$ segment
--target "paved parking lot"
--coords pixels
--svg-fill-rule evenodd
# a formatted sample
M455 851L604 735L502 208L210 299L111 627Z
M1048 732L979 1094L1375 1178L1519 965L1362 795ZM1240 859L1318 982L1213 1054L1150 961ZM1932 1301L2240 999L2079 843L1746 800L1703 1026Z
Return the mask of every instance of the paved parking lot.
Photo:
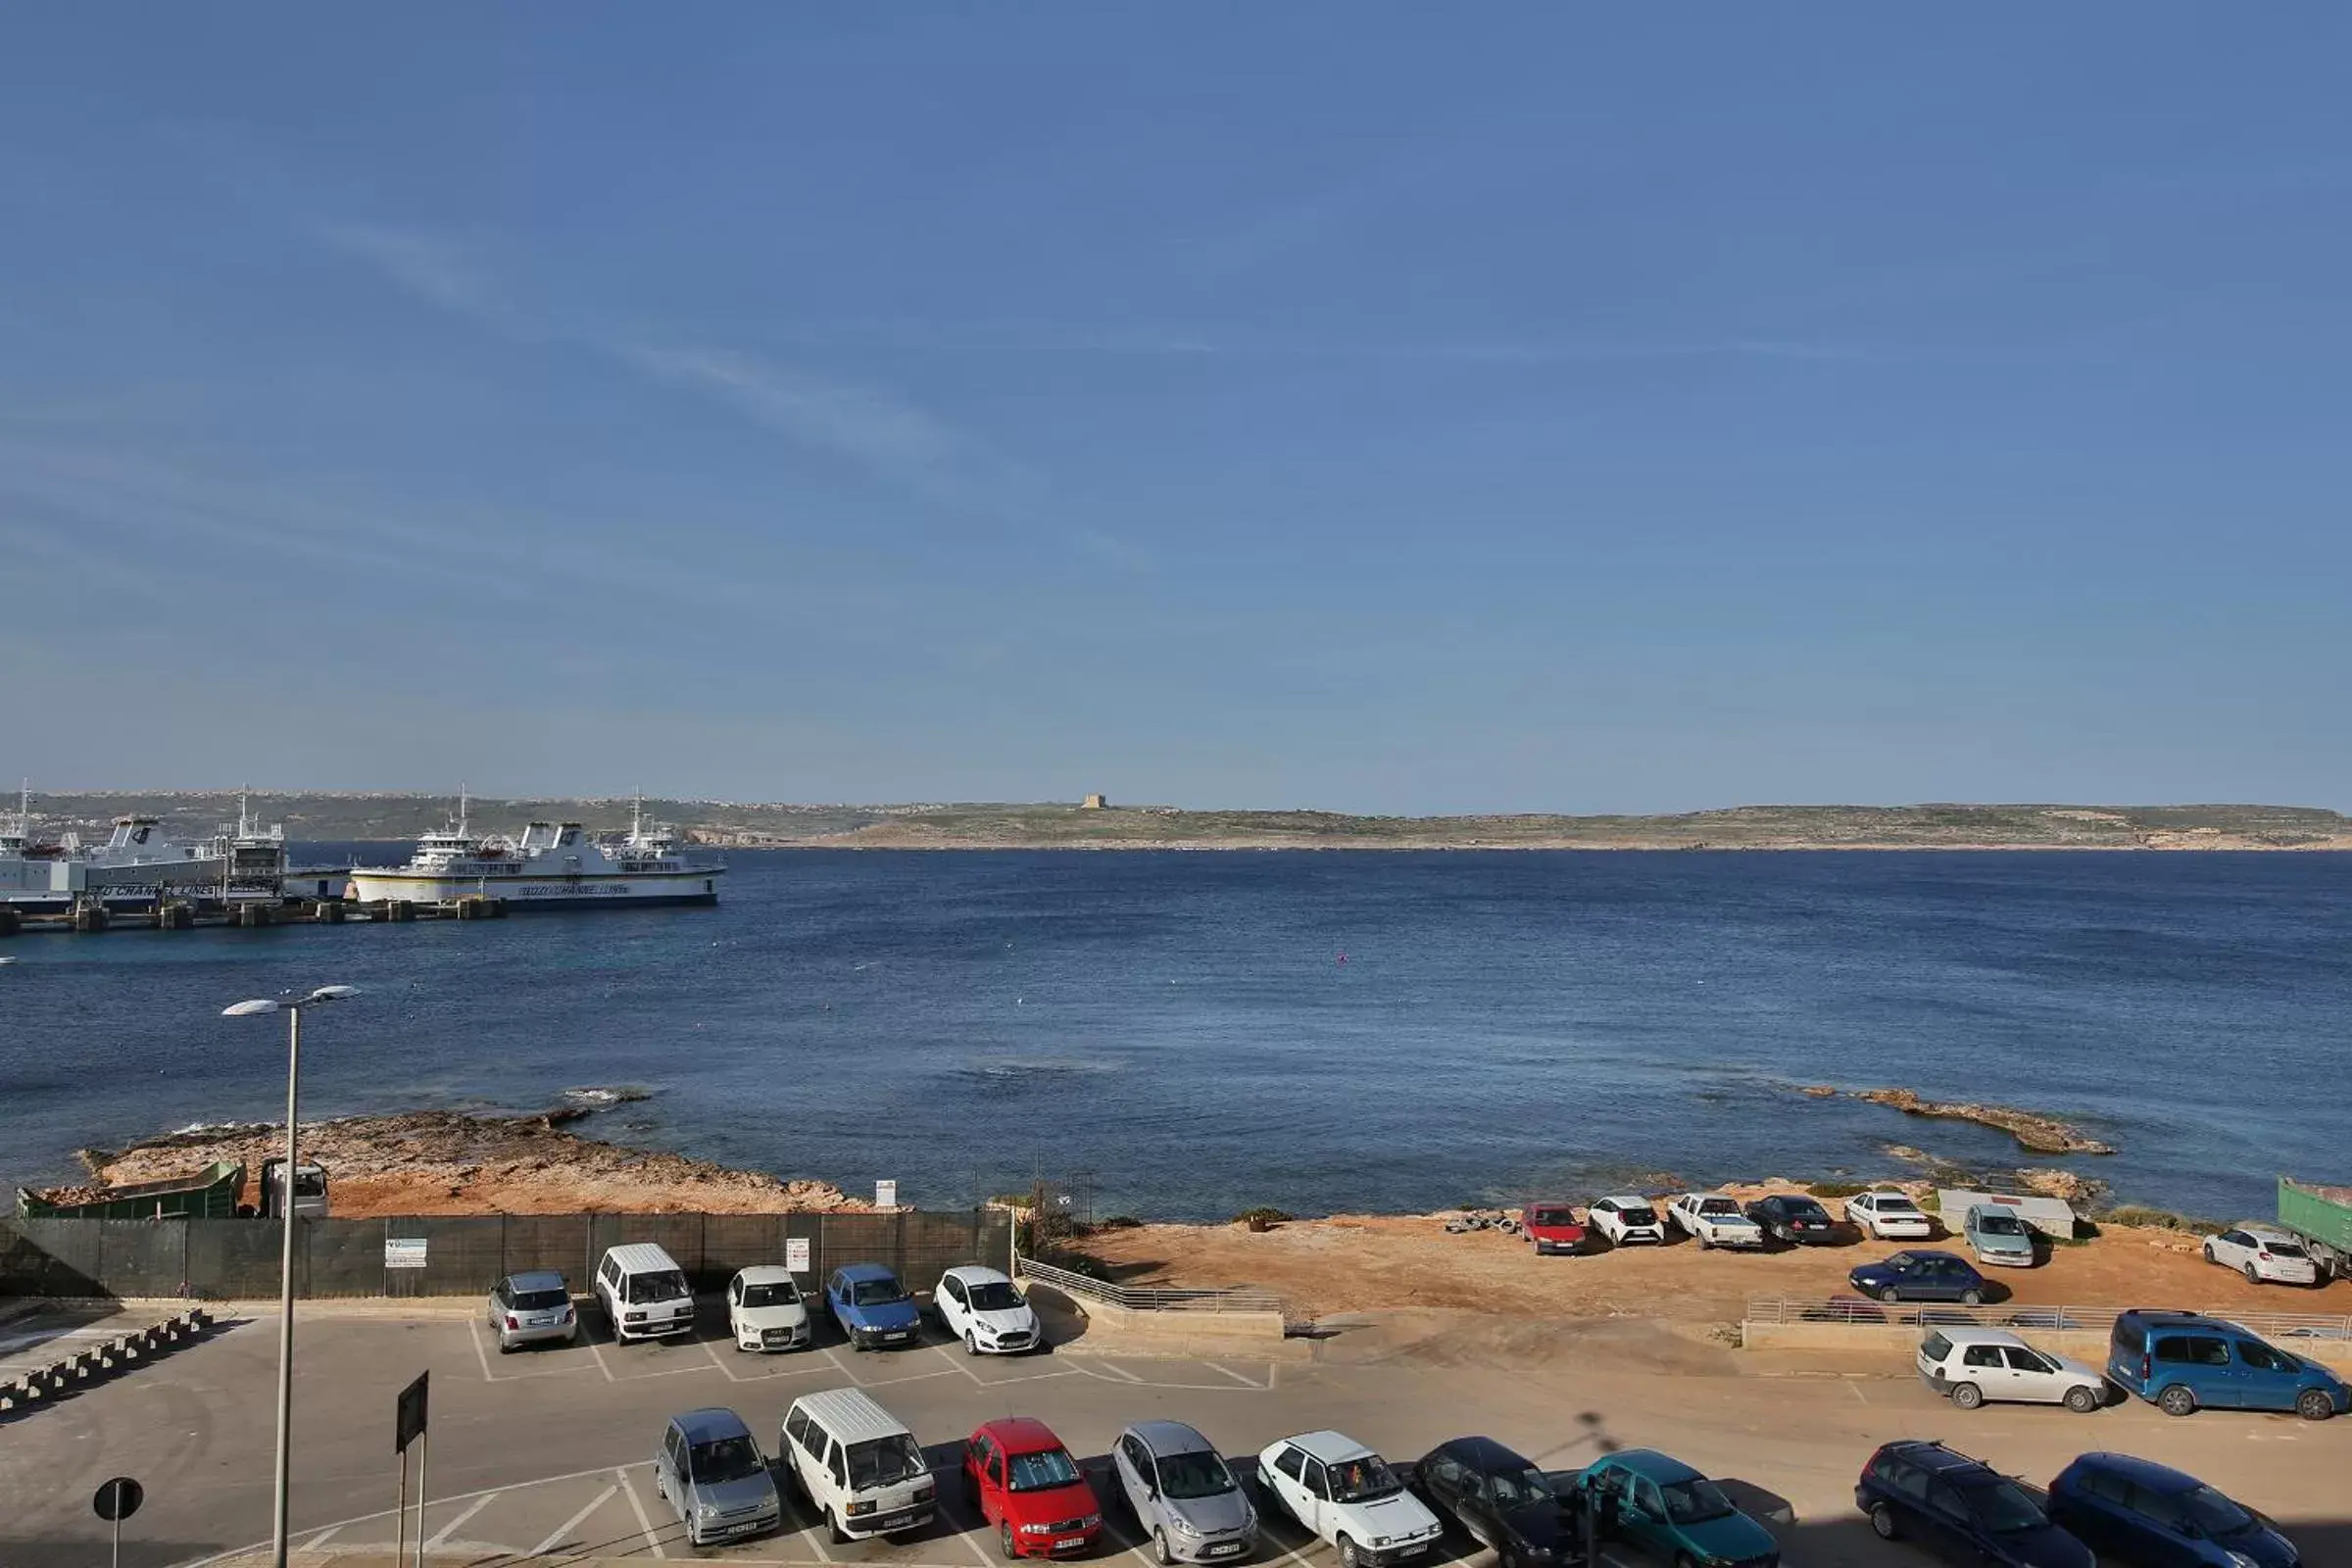
M796 1507L782 1534L727 1548L693 1550L651 1485L650 1456L665 1416L701 1404L732 1405L773 1450L779 1420L797 1392L860 1384L908 1422L941 1469L953 1468L957 1441L980 1421L1016 1412L1045 1418L1096 1474L1116 1433L1131 1420L1163 1415L1195 1423L1238 1458L1290 1432L1335 1425L1406 1461L1451 1435L1488 1432L1550 1468L1575 1466L1612 1446L1656 1446L1703 1467L1781 1532L1791 1564L1920 1568L1910 1548L1880 1544L1851 1512L1852 1479L1876 1443L1902 1436L1937 1436L2036 1483L2085 1447L2123 1448L2188 1468L2290 1524L2315 1568L2352 1562L2352 1420L2312 1427L2288 1417L2211 1414L2177 1422L2137 1404L2086 1416L2018 1406L1959 1413L1903 1377L1703 1374L1645 1368L1636 1353L1617 1366L1434 1365L1428 1356L1370 1361L1143 1360L1074 1352L978 1361L944 1344L863 1355L834 1345L782 1356L741 1355L709 1323L694 1341L619 1347L605 1340L501 1356L479 1324L449 1318L399 1320L306 1307L299 1334L294 1519L296 1544L330 1553L390 1546L397 1465L390 1439L394 1393L421 1369L433 1374L426 1544L446 1562L485 1563L531 1554L793 1564L797 1568L992 1568L996 1550L950 1485L939 1521L914 1540L836 1546ZM9 1568L67 1568L106 1562L104 1527L89 1514L88 1494L109 1474L138 1476L150 1500L125 1534L123 1561L137 1568L180 1568L223 1557L268 1537L275 1325L258 1317L62 1400L0 1419L0 1563ZM1259 1562L1330 1568L1330 1551L1277 1522ZM34 1335L114 1333L116 1325L46 1321L0 1325L0 1347ZM1101 1556L1135 1562L1146 1556L1116 1509L1105 1509L1115 1533Z

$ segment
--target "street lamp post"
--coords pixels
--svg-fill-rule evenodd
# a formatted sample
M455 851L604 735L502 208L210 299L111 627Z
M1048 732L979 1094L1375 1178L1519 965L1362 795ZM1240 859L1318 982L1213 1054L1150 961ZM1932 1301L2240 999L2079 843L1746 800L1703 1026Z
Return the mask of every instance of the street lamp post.
M288 1551L291 1390L293 1348L293 1253L294 1250L301 1015L306 1008L347 999L357 994L357 987L330 984L293 1002L266 999L241 1002L224 1008L221 1015L233 1017L284 1012L289 1019L289 1045L285 1157L280 1176L281 1264L280 1316L272 1545L272 1568L286 1568ZM270 1200L266 1178L261 1195L265 1212Z

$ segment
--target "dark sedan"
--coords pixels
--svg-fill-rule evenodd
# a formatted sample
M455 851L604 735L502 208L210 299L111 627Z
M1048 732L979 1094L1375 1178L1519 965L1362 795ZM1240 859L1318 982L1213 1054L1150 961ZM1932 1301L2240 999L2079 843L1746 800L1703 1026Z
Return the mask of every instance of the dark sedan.
M1859 1265L1849 1272L1849 1281L1856 1290L1885 1302L1919 1301L1950 1301L1976 1307L1991 1293L1990 1284L1975 1267L1952 1253L1933 1250L1905 1250L1877 1261Z
M1569 1562L1577 1553L1576 1527L1544 1475L1518 1453L1486 1437L1461 1437L1442 1445L1421 1459L1413 1469L1413 1485L1442 1520L1496 1551L1499 1568L1537 1568Z
M1778 1195L1751 1201L1745 1208L1746 1215L1770 1237L1787 1244L1819 1245L1839 1240L1838 1226L1817 1200L1803 1195Z

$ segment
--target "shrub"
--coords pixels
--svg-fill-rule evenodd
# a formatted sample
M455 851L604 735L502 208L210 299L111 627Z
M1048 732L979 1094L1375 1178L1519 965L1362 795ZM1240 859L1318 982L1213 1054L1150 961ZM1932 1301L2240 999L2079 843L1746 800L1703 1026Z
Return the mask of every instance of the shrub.
M1111 1231L1141 1228L1144 1222L1136 1216L1121 1214L1106 1217L1098 1222L1094 1229L1102 1231Z
M2201 1236L2216 1235L2225 1227L2219 1223L2159 1208L2142 1205L2125 1205L2102 1212L2099 1217L2105 1224L2169 1229Z
M1292 1222L1296 1216L1280 1208L1268 1205L1258 1205L1245 1210L1234 1216L1233 1223L1246 1224L1255 1221L1271 1224Z
M1872 1190L1870 1184L1838 1180L1825 1180L1809 1183L1806 1190L1817 1199L1844 1199Z

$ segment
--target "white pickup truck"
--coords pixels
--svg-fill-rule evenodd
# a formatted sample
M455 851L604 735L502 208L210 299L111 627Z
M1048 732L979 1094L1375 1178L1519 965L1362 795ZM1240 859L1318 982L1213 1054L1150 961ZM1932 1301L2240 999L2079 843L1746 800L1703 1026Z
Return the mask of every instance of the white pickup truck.
M1737 1200L1722 1193L1688 1193L1674 1198L1666 1207L1675 1224L1698 1241L1702 1248L1761 1249L1764 1239L1761 1228L1744 1214Z

